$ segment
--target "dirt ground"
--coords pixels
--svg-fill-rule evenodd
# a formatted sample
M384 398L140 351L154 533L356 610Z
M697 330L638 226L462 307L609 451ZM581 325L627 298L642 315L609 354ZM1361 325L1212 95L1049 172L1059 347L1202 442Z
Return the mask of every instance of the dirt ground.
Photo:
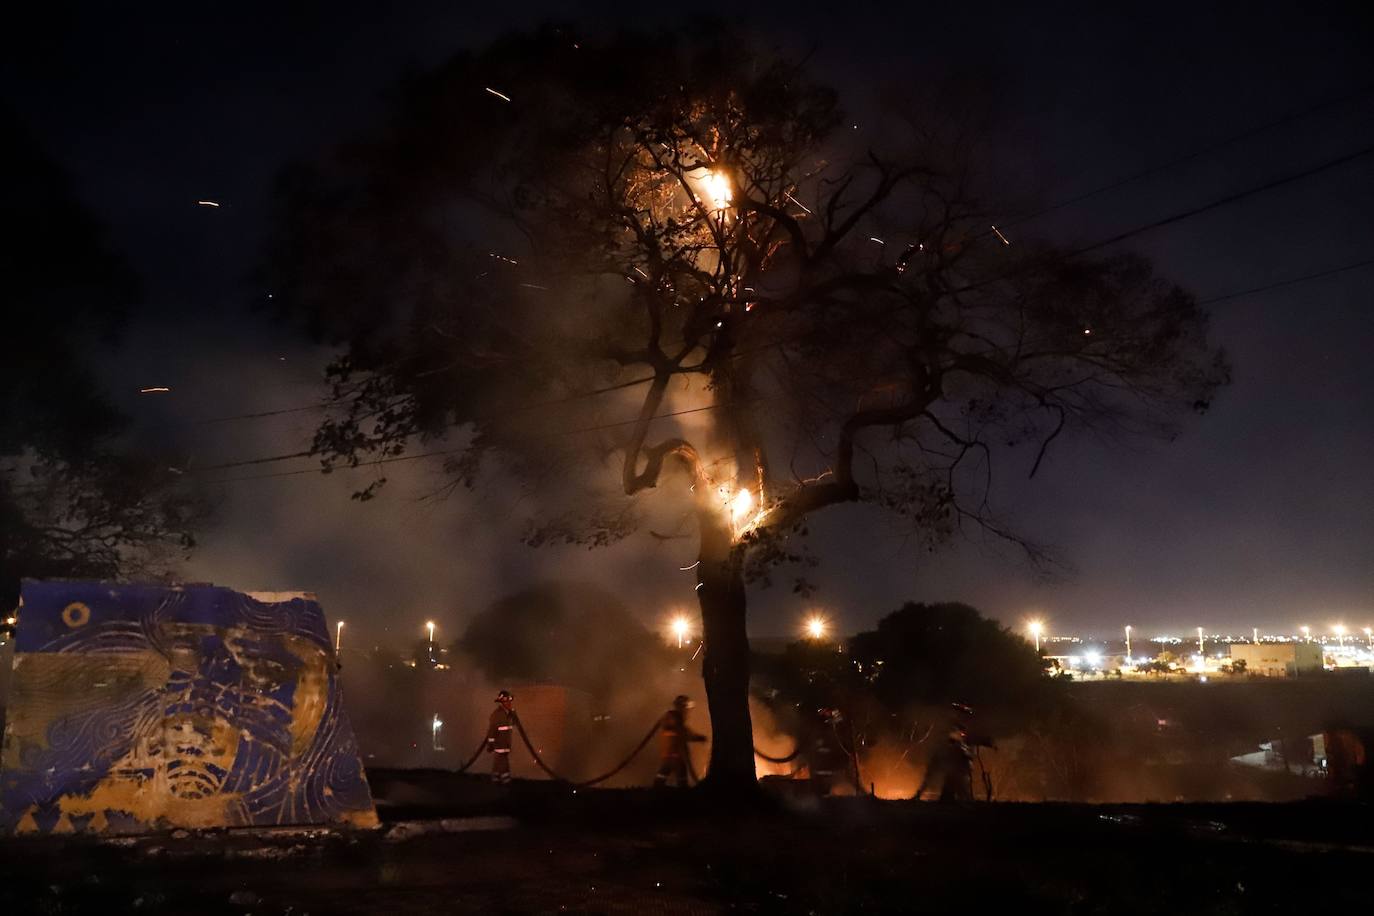
M714 809L692 793L617 790L577 792L549 783L520 783L501 791L473 778L435 772L396 771L371 774L384 824L366 835L300 830L176 834L108 841L73 838L5 841L0 847L0 913L331 914L420 913L590 913L627 914L975 912L1014 907L1021 913L1206 913L1293 912L1297 907L1356 912L1368 907L1368 869L1374 862L1374 820L1368 807L1330 803L1121 806L902 803L855 799L775 801L754 809Z

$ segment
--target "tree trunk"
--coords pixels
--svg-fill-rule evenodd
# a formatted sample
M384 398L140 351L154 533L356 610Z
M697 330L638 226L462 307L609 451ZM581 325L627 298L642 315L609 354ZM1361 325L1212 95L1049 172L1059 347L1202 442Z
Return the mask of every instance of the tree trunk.
M704 645L703 673L712 728L712 738L709 770L702 787L723 795L747 795L756 791L752 725L749 707L750 654L746 630L746 601L741 552L735 547L730 529L716 515L702 519L698 594L702 618Z

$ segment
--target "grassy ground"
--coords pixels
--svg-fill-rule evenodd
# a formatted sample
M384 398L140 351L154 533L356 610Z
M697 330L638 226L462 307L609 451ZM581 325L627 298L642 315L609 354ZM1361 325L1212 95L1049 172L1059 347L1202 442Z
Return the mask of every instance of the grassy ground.
M1020 913L1204 913L1293 912L1297 907L1356 912L1368 907L1367 870L1374 860L1374 833L1368 808L1337 804L1163 806L975 805L965 807L849 799L783 803L747 810L712 810L690 793L571 791L546 783L519 784L504 792L472 779L435 773L373 773L386 824L378 832L351 836L305 831L173 835L103 843L75 839L0 843L0 913L313 913L843 913L984 911L1014 907Z

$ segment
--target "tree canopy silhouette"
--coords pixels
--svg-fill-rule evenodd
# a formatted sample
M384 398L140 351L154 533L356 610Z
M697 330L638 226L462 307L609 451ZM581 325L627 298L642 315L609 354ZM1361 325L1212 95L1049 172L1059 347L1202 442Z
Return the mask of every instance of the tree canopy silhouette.
M168 462L127 440L127 421L105 394L91 367L99 348L112 344L138 299L138 283L129 266L108 246L98 223L73 194L63 173L38 147L12 116L0 107L0 167L9 178L1 192L6 218L0 226L0 273L6 278L3 290L6 354L0 365L0 607L13 608L20 577L113 577L161 572L174 553L193 546L192 528L206 507L168 471Z
M396 90L385 125L282 177L278 231L268 268L278 304L345 352L330 372L338 411L319 427L314 444L326 465L402 455L445 437L453 486L512 480L539 510L527 540L608 544L665 517L696 538L705 677L714 736L707 786L742 790L753 785L745 583L802 554L797 541L813 511L864 501L901 514L931 547L968 525L991 531L1043 556L989 507L994 461L1021 461L1033 471L1066 433L1172 435L1179 414L1205 407L1228 372L1195 299L1131 254L1079 258L1029 241L1010 246L996 233L971 144L923 110L894 112L864 133L851 130L834 92L811 79L803 65L719 30L592 37L549 29L508 38L413 77Z

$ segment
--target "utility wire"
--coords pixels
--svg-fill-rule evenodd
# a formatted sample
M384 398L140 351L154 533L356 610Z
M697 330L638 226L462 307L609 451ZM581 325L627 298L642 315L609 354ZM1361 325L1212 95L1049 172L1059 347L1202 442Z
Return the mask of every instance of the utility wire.
M1321 111L1364 97L1374 90L1374 84L1369 84L1351 93L1327 99L1281 117L1246 129L1216 142L1073 196L1003 223L1004 227L1016 226L1118 189L1249 139L1270 130L1300 121Z
M1369 84L1351 93L1327 99L1270 121L1246 129L1221 140L1115 180L1109 183L1049 205L1038 210L1002 223L1004 227L1016 226L1128 185L1236 144L1273 129L1297 122L1319 112L1363 97L1374 91L1374 84ZM301 412L325 410L333 406L331 402L319 402L310 404L280 409L223 416L187 421L188 425L210 425L245 420L267 418ZM652 375L644 378L601 389L595 389L569 397L569 401L585 397L591 397L654 380ZM979 238L992 234L992 229L980 234ZM563 402L557 401L541 407Z
M1323 278L1347 272L1374 265L1374 257L1360 261L1333 268L1286 279L1221 295L1199 300L1198 305L1207 305L1257 293Z
M1355 261L1328 269L1272 282L1198 300L1198 305L1208 305L1258 293L1321 279L1374 265L1374 258L1364 258L1364 261ZM407 455L392 456L330 469L330 472L341 470L351 471L380 464L393 464L399 461L414 461L450 455L457 455L465 449L439 449ZM722 404L708 404L698 407L663 413L655 413L649 420L658 420L727 407L737 407L741 404L781 397L779 393ZM303 474L324 474L323 468L302 468L292 471L277 471L270 474L260 474L214 479L213 483L234 483L242 481L256 481L284 477L299 477ZM599 423L594 426L572 428L572 430L561 430L546 435L573 435L606 430L638 423L640 417L630 420L619 420L609 423ZM276 456L274 460L289 460L291 456Z
M1055 256L1055 260L1061 261L1105 248L1130 238L1215 210L1268 191L1333 169L1374 153L1374 144L1312 166L1223 196L1207 203L1178 212ZM198 468L199 472L230 469L278 462L313 456L313 450L224 463ZM1043 265L1033 262L997 276L952 290L953 294L972 291L1012 277ZM588 432L628 425L639 422L639 417L632 420L611 423L567 432ZM708 405L703 407L657 415L649 419L658 419L692 413L727 405ZM584 392L546 403L561 403L587 396ZM626 387L642 383L644 379L635 379L612 387ZM1335 269L1337 273L1362 265L1357 264ZM1225 295L1229 299L1246 293L1241 292ZM384 463L391 459L380 459L369 464ZM1291 282L1301 282L1301 277Z

